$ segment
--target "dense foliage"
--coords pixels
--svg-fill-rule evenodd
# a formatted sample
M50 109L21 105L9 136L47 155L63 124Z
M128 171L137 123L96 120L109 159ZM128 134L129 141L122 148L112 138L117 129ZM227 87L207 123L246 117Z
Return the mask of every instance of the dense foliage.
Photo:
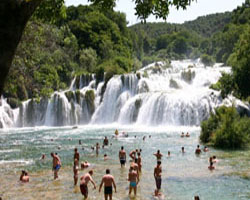
M200 137L200 140L205 143L209 143L209 144L219 148L232 148L230 149L242 148L249 144L250 144L250 119L247 117L242 117L238 114L237 110L233 107L226 107L222 106L214 111L216 112L211 114L208 120L202 122L201 127L202 129Z

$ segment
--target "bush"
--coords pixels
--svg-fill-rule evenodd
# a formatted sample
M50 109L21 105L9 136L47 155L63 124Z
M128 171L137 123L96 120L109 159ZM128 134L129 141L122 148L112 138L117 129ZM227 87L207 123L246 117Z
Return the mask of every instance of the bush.
M203 54L201 57L201 61L204 65L209 66L213 66L215 62L213 58L213 57L210 56L206 54Z
M226 148L235 149L244 147L250 143L250 119L246 117L240 117L235 107L227 107L223 106L215 110L215 114L211 114L210 118L207 120L202 122L201 129L202 127L200 138L201 142L208 143L219 148Z

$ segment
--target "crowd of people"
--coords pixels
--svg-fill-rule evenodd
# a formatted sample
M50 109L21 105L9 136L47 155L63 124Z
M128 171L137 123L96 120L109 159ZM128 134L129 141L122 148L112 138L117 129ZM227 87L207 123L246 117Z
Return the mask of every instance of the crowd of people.
M133 192L136 197L138 184L140 181L140 176L142 172L142 159L141 155L142 149L134 149L129 153L130 161L130 165L128 173L129 189L129 196ZM156 165L154 169L153 175L155 180L155 185L154 196L159 199L163 199L165 197L161 191L162 177L162 169L161 162L163 155L158 149L157 152L153 154L156 158ZM112 200L113 188L116 193L116 185L115 180L111 173L110 169L106 169L106 174L102 178L99 188L99 193L104 185L104 199L107 200L109 199ZM74 149L73 164L73 173L74 185L76 186L78 182L79 169L85 169L89 167L90 163L86 160L80 164L80 154L77 148ZM87 173L80 177L80 190L82 195L87 199L88 197L88 183L91 182L96 190L96 184L92 177L94 173L94 169L90 169ZM51 153L52 161L52 169L54 172L54 179L58 179L58 173L62 165L60 157L55 153ZM121 167L123 168L127 161L127 153L122 145L118 155ZM214 170L215 168L214 164L218 162L216 156L214 156L209 158L209 163L208 170ZM22 171L20 178L20 182L29 182L29 177L28 172ZM98 156L100 147L99 143L95 143L97 144L91 148L96 151L96 155ZM103 146L113 145L109 141L105 135L103 142ZM194 154L198 155L203 152L198 144ZM190 137L190 134L187 132L186 136L184 134L182 131L181 137L182 137ZM209 151L208 147L205 146L203 150L205 152ZM182 147L180 152L185 153L184 147ZM107 160L108 158L107 154L104 155L104 160ZM116 130L114 135L119 135L118 130ZM44 153L41 158L42 160L46 157ZM199 200L199 196L195 196L194 199ZM144 142L147 136L143 136L143 140ZM172 154L168 151L168 158ZM81 142L79 139L79 145ZM151 135L148 137L151 138Z

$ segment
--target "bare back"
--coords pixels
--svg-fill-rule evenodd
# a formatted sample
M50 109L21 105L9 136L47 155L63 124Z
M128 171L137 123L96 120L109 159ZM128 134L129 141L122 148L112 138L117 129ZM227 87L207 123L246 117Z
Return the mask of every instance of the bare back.
M105 188L106 187L112 186L112 184L114 181L114 177L112 175L108 174L107 174L103 176L102 180L104 184Z
M92 180L92 178L90 174L88 173L85 174L85 175L81 177L81 181L80 184L87 185L90 180Z

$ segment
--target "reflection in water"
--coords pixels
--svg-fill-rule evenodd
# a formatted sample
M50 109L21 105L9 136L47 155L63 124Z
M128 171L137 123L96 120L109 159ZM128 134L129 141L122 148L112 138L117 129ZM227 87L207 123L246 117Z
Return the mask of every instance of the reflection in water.
M115 128L105 127L79 127L78 129L64 128L42 128L1 130L0 135L0 195L4 200L8 199L12 200L59 199L71 200L79 199L83 199L79 189L79 182L76 188L73 184L73 174L72 169L74 148L77 147L80 154L80 161L88 160L91 164L91 167L94 171L93 179L99 185L102 177L105 173L106 168L111 168L111 175L114 175L117 186L117 191L114 195L114 200L127 200L131 199L142 200L150 200L154 199L153 194L155 187L155 182L153 176L153 169L156 164L156 160L153 153L160 149L164 156L162 160L163 174L162 187L162 191L166 199L175 199L180 200L193 199L193 196L198 195L203 199L221 199L229 200L238 199L242 200L249 199L250 172L249 168L250 160L250 150L243 151L229 152L216 150L211 148L209 152L203 153L199 156L195 156L194 151L198 142L199 128L181 127L170 129L146 129L127 127L119 128L129 133L129 138L110 138L114 133ZM128 153L134 148L142 149L142 170L141 179L138 188L138 193L137 197L128 197L128 183L127 178L129 163L127 162L126 168L121 168L118 159L118 151L122 145L124 146L128 157ZM58 153L62 160L62 168L59 173L59 180L54 181L53 176L51 158L49 153L53 151ZM91 150L91 146L95 145L98 141L101 145L104 136L109 136L112 146L101 148L98 157L96 157L95 151ZM208 157L216 154L219 161L214 172L208 171ZM103 199L103 190L100 194L97 190L93 190L93 186L89 185L89 200L98 200ZM17 182L22 169L28 170L30 177L30 183L25 184ZM181 131L188 131L192 134L190 138L180 138ZM107 154L110 159L105 162L103 158L103 154ZM44 152L47 156L44 161L39 159ZM79 171L79 177L88 171L89 169ZM185 147L185 154L181 153L181 146ZM168 151L171 151L171 157L167 156ZM80 139L83 143L78 145ZM148 135L153 135L150 140ZM143 142L143 136L147 137Z

